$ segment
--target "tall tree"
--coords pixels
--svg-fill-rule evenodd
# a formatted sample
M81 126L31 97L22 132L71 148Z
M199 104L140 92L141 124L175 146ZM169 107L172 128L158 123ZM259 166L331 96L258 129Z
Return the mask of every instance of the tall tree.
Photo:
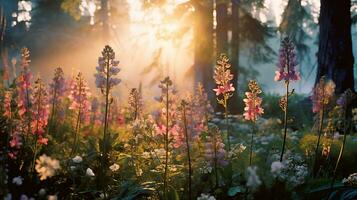
M263 23L257 18L252 15L253 10L258 13L262 7L264 9L264 0L231 0L231 15L229 18L229 26L228 31L232 32L229 47L232 68L231 68L234 75L233 83L236 90L234 95L230 100L230 112L236 114L239 110L238 104L239 98L239 89L243 88L238 85L238 82L245 85L249 79L254 78L259 74L250 64L262 62L270 62L274 53L271 47L267 43L268 39L274 36L275 30L267 23ZM245 52L243 51L249 52L248 62L244 63L240 62L240 52Z
M206 91L212 91L214 82L212 77L213 75L213 49L214 51L213 42L213 0L190 0L195 9L194 16L194 70L196 82L201 82L203 85ZM208 92L209 98L213 104L215 100L213 92Z
M286 6L282 15L282 20L278 27L280 34L288 36L292 39L297 49L298 55L298 59L301 60L309 53L309 46L305 43L310 37L306 30L305 26L310 25L316 25L315 23L311 23L312 21L312 16L307 11L307 7L312 5L307 5L303 6L301 0L288 0L287 6Z
M216 20L217 24L216 29L216 49L217 57L222 53L228 53L228 15L227 10L228 6L226 0L216 0Z
M239 57L240 37L240 31L239 33L240 25L239 6L240 0L232 0L231 3L232 7L231 22L232 35L231 44L231 55L232 73L234 74L233 81L233 85L236 90L231 100L233 102L237 102L238 100L238 89L237 84L238 86L239 66ZM230 109L232 113L237 113L238 111L238 103L232 103L228 105L230 105Z
M315 83L318 83L321 77L324 76L334 81L336 85L335 92L339 94L343 93L345 90L350 89L354 92L354 76L353 71L354 59L352 50L351 27L351 0L343 0L339 1L331 0L320 0L321 5L320 9L319 28L319 38L318 61L318 69Z

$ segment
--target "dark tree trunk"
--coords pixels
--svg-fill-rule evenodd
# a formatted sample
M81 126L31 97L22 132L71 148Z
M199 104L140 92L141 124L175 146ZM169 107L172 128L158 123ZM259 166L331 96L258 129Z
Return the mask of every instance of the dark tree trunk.
M239 98L238 97L238 79L239 73L238 75L239 69L239 48L240 44L239 43L240 39L239 26L240 26L239 21L240 21L239 16L239 0L232 0L232 7L231 26L232 30L231 51L231 58L232 72L234 75L233 82L234 86L236 89L234 93L234 96L231 98L229 103L230 107L230 111L233 115L238 113Z
M191 1L195 8L194 18L194 62L195 84L201 81L207 93L212 105L216 104L215 103L215 98L214 94L212 90L214 86L213 75L213 12L213 0L193 0Z
M317 83L322 76L326 76L326 78L333 80L336 85L336 94L339 94L343 92L347 89L354 91L354 76L353 71L354 59L352 51L351 26L351 11L350 13L351 4L351 0L343 0L339 1L333 0L321 0L319 24L319 32L320 34L319 39L318 62L318 69L315 83Z
M216 30L216 36L217 46L216 45L217 56L215 57L219 57L220 54L223 53L227 54L228 48L228 23L227 6L227 2L223 1L215 1L217 2L216 7L216 19L217 23Z

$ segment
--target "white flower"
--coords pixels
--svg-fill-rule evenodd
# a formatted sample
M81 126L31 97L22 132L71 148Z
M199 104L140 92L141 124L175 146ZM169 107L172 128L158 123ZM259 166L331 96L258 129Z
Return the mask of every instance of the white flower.
M282 163L279 161L274 161L271 165L271 174L272 172L274 176L275 176L280 173L283 167L284 167L283 163Z
M87 167L86 174L86 175L91 177L95 176L95 175L92 169L88 168Z
M13 183L19 186L22 185L23 181L23 178L20 176L16 176L18 177L14 177L12 180L12 184Z
M4 200L12 200L12 194L8 193L4 198Z
M56 195L48 195L48 200L57 200L58 199Z
M258 188L262 183L259 177L256 172L257 171L257 167L255 166L251 167L251 166L247 168L247 181L246 185L254 190Z
M150 153L145 151L145 152L142 153L142 158L147 159L149 159L151 157Z
M215 197L210 195L211 194L206 194L202 193L200 197L197 198L197 200L216 200L216 198Z
M36 164L35 168L40 177L40 180L44 180L55 175L56 171L60 169L61 168L60 165L59 161L43 154L43 155L39 157L40 158L36 160Z
M349 178L344 178L342 182L343 183L347 185L349 185L356 186L357 184L357 173L352 173L354 174L351 174L347 177Z
M82 162L83 161L82 157L77 155L78 156L75 156L72 160L73 162L78 164Z
M143 171L140 167L137 171L136 169L136 175L138 176L142 176L143 172Z
M120 166L119 165L114 163L114 164L109 167L109 169L113 172L114 172L118 170L119 170Z
M20 197L20 200L29 200L29 199L26 195L22 194Z
M38 193L40 197L42 197L46 194L46 190L43 188L41 188Z

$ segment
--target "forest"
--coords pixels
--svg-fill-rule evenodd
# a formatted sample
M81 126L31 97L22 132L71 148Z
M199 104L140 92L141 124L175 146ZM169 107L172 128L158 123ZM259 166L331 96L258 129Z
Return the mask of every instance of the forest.
M0 0L0 200L93 200L97 199L114 200L342 200L357 200L357 125L356 63L357 47L357 0L94 0Z

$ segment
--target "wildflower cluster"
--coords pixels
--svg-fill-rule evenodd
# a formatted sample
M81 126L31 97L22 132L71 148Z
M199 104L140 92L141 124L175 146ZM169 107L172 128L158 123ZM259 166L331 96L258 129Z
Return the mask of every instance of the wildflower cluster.
M290 186L295 187L304 184L307 176L308 174L308 168L306 164L303 160L301 156L295 155L289 155L283 162L277 161L272 162L271 167L271 172L273 176L282 181L283 181L287 182Z
M48 94L44 84L41 79L37 79L35 82L33 90L33 94L31 110L32 116L31 129L32 134L37 135L38 135L40 140L42 138L44 133L45 133L45 129L47 125L49 114ZM44 141L42 140L46 145L47 141L46 138Z
M274 80L277 81L283 81L281 80L288 81L297 81L301 79L300 74L297 70L296 72L297 61L295 49L295 47L292 41L289 37L285 37L282 41L279 53L278 71L275 72L275 76Z
M223 95L223 99L218 99L218 103L224 106L224 107L228 106L226 101L232 96L232 92L234 92L235 88L233 87L233 83L231 83L231 80L233 80L233 74L231 74L231 70L230 69L231 65L228 63L229 59L225 54L221 54L218 61L214 71L214 79L217 85L217 88L213 89L216 93L217 96Z
M324 105L327 105L330 101L330 100L334 93L335 88L335 84L330 80L326 80L325 76L324 78L323 76L313 89L312 94L310 97L312 101L313 105L312 110L314 113L318 113L319 111L323 109ZM341 101L340 99L339 103L343 103L341 98Z
M357 184L357 173L352 173L354 174L350 174L346 179L345 177L342 181L343 184L347 185L356 186Z
M257 166L249 166L247 169L246 175L247 177L247 184L246 182L247 187L252 189L253 191L257 189L262 183L262 182L260 178L257 173Z
M18 112L19 116L23 118L25 117L29 118L30 101L31 95L30 97L32 87L31 86L32 73L29 70L29 66L30 60L29 58L30 54L28 49L24 47L21 51L21 64L22 68L21 75L17 78L16 82L17 88L17 96L18 96L17 100Z
M100 91L104 94L108 93L114 86L119 84L120 83L120 79L115 77L120 71L119 65L119 61L115 60L115 54L113 50L110 46L106 45L102 52L102 57L99 57L98 62L98 66L96 67L97 73L95 74L96 82L96 86L102 90Z
M48 156L44 154L43 154L36 160L36 164L35 168L40 177L40 180L45 180L55 175L56 175L56 171L57 171L62 168L61 167L59 161Z
M133 88L130 93L129 96L128 100L130 112L132 116L131 118L134 120L137 120L135 119L140 118L140 116L139 116L142 111L143 104L142 99L141 91L135 88Z
M71 80L69 98L71 102L69 109L74 110L78 112L78 116L82 122L88 122L90 118L89 117L89 112L91 108L91 103L89 100L90 95L91 97L91 93L89 91L89 86L88 88L87 83L84 79L83 75L79 72L77 76Z
M258 97L258 95L262 92L259 86L256 81L252 80L251 80L248 85L250 92L245 92L246 98L242 100L244 101L245 105L244 111L245 111L243 115L246 120L256 121L258 117L264 113L264 109L262 107L261 109L262 98Z

